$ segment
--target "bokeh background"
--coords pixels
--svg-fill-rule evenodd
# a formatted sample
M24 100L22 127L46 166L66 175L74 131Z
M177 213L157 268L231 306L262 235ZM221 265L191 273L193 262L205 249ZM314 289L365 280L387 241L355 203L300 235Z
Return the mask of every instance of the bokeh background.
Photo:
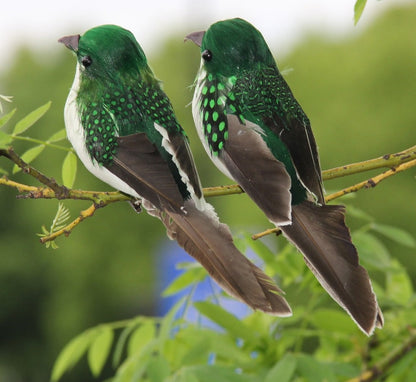
M237 16L246 18L263 32L285 77L310 119L320 151L322 168L325 169L399 151L416 144L416 3L412 1L370 1L357 27L353 23L353 1L215 1L153 1L87 2L75 1L60 3L51 1L2 3L0 22L0 94L14 96L13 104L3 104L6 111L18 107L15 121L51 99L52 109L30 131L30 135L44 139L63 127L63 106L74 75L75 58L55 40L64 35L81 33L93 26L105 23L115 23L130 29L141 43L156 74L162 80L180 121L190 137L191 145L204 186L231 184L213 166L206 156L194 130L191 114L192 85L199 63L199 52L192 43L183 44L184 35L196 30L204 29L217 20ZM16 191L0 186L0 382L46 381L58 353L69 340L82 331L101 322L120 320L139 314L158 314L166 303L159 297L165 274L182 255L174 243L168 243L161 223L143 213L138 215L126 204L119 203L98 211L93 219L88 219L69 236L58 240L59 250L47 249L40 244L37 235L43 225L49 226L59 202L44 200L16 200ZM386 181L374 189L361 192L348 203L364 210L382 223L401 227L414 235L416 231L416 170L410 170ZM229 224L235 234L260 231L271 226L245 195L211 199L223 221ZM37 168L60 181L63 152L47 148L34 164ZM386 241L388 248L409 270L414 282L416 274L415 251ZM75 187L85 189L108 190L107 186L92 178L80 165ZM372 175L368 173L325 183L328 191L351 185ZM64 381L92 381L86 365L80 364ZM78 201L64 201L74 217L89 204ZM14 176L17 181L36 183L24 174ZM14 145L20 154L30 146L24 143ZM0 157L0 167L11 171L11 165ZM353 228L359 223L349 216L349 225Z

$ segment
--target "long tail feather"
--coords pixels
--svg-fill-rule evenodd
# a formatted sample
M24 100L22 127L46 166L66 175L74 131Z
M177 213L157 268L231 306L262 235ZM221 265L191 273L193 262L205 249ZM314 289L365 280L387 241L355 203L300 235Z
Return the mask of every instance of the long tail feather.
M234 245L229 228L208 214L197 209L193 201L188 200L181 212L168 209L163 212L157 209L151 210L150 206L145 206L149 213L159 218L165 226L169 237L174 240L206 268L212 278L229 294L253 308L278 316L290 316L292 312L287 302L281 295L283 293L267 275L242 255Z
M360 265L356 249L351 240L349 230L345 224L344 207L330 205L318 206L307 201L292 207L292 224L280 227L284 235L302 252L306 263L321 284L335 301L346 310L361 329L368 335L372 333L375 327L383 327L383 317L376 300L367 271Z

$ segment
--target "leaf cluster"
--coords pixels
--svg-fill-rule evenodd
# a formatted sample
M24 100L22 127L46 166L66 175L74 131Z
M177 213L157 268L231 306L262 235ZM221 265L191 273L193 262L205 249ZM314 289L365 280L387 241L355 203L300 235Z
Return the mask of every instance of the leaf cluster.
M26 132L42 118L50 108L51 104L50 101L31 112L15 123L13 128L10 133L6 132L6 125L18 110L15 108L0 118L0 149L5 149L11 146L14 141L26 141L33 145L21 155L21 159L28 164L32 162L43 152L46 147L49 147L65 151L67 152L62 167L62 177L63 185L67 187L72 187L75 179L77 168L77 160L73 150L74 149L55 144L65 139L66 135L65 128L53 133L47 140L41 140L21 135ZM15 164L12 170L13 175L19 172L22 169ZM0 168L0 173L9 174L5 169Z
M387 249L383 241L392 240L412 248L416 247L416 240L406 231L376 222L364 212L349 205L352 217L362 222L361 228L353 232L353 239L361 255L362 264L375 276L374 286L385 316L386 327L370 339L360 332L347 314L338 307L325 293L305 265L302 258L291 245L285 244L277 253L261 241L253 241L248 234L239 238L238 245L243 251L256 254L257 261L262 261L267 272L287 291L289 302L293 297L294 316L289 318L277 318L255 311L238 318L229 307L229 299L218 290L203 302L194 296L195 286L207 276L205 270L196 263L181 264L182 274L165 289L164 296L170 296L186 291L186 297L180 299L164 318L139 316L122 322L102 324L79 335L66 346L57 359L52 374L52 380L57 381L85 355L92 374L98 377L107 363L112 365L115 374L110 380L115 382L132 381L158 382L163 381L233 381L268 382L305 381L312 382L353 380L365 370L377 370L387 382L410 381L416 374L416 336L407 328L416 326L416 296L408 273ZM389 354L394 357L404 342L408 345L408 354L389 363ZM193 308L197 313L196 319L187 313Z

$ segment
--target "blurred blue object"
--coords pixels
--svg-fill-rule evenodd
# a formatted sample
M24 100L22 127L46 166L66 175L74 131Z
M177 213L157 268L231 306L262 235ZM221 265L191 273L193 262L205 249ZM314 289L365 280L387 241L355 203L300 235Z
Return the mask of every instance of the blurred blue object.
M196 285L192 285L172 296L163 297L162 292L181 274L186 271L183 269L178 269L178 263L195 262L195 260L173 241L166 241L159 252L161 254L157 259L157 271L156 291L158 298L156 305L156 313L161 316L166 315L173 306L183 297L189 295L192 301L210 301L216 303L237 317L242 318L249 314L251 310L248 306L222 293L222 289L208 276L201 282ZM183 307L178 312L177 316L182 318L189 322L198 323L204 326L220 328L204 317L190 304L185 303Z

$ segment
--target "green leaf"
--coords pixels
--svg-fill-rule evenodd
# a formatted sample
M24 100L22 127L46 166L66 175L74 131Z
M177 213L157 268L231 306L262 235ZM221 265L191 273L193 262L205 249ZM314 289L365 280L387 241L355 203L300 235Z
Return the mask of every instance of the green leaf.
M403 381L414 381L414 379L406 378L409 374L411 375L415 373L408 373L415 367L416 355L416 349L413 349L406 354L400 359L393 364L390 371L390 377L386 380L390 382Z
M112 363L114 368L116 368L120 363L122 358L124 347L129 337L132 332L136 327L138 323L138 320L134 319L124 328L119 337L117 341L116 346L114 351Z
M232 337L226 334L211 330L208 330L198 337L200 337L205 341L205 345L201 343L201 346L205 347L204 352L209 353L211 352L216 354L220 359L227 359L228 362L234 364L247 364L253 361L252 360L250 353L245 349L239 345L237 341ZM267 331L266 327L264 331ZM268 330L268 336L270 333ZM198 330L201 332L201 329Z
M296 358L291 354L286 354L267 374L265 378L264 382L277 382L275 381L284 382L288 382L291 380L296 368Z
M194 307L202 314L225 329L226 329L229 334L237 338L240 338L250 342L256 342L257 340L253 333L251 329L247 326L235 316L224 309L221 306L205 301L194 302Z
M0 168L0 174L3 174L8 175L8 171L7 171L1 167Z
M354 7L354 25L356 25L360 19L365 7L367 0L357 0Z
M337 381L330 366L322 363L317 360L311 356L305 354L301 354L296 357L297 359L297 369L302 376L309 382L320 382L324 381L326 382Z
M65 129L61 129L61 130L53 134L53 135L46 141L50 143L57 142L66 138L66 131Z
M120 382L145 381L142 377L146 372L149 359L139 359L135 355L134 357L130 357L125 360L117 370L116 375L111 381L114 382ZM145 380L148 381L148 379Z
M230 366L210 365L198 365L187 368L187 371L191 372L197 379L195 380L202 382L213 382L211 381L220 382L249 382L258 381L258 378L255 376L245 375L237 372L234 365Z
M375 219L364 211L351 205L348 205L347 210L347 212L348 216L352 216L352 217L371 222Z
M345 312L341 310L329 309L320 309L312 312L308 317L308 319L316 328L321 329L327 332L336 333L336 332L349 333L353 333L356 327L354 323L351 319Z
M77 158L75 154L71 151L69 151L65 158L63 162L62 169L62 177L63 185L68 188L72 188L73 185L76 177L77 167Z
M57 381L61 378L63 374L74 366L85 353L91 341L96 333L94 333L94 330L88 330L71 340L64 348L59 355L53 367L51 381Z
M179 300L170 310L168 313L163 319L160 326L159 334L159 338L162 342L168 339L171 335L172 330L174 326L174 324L176 320L176 316L178 312L183 306L184 303L187 298L187 296L185 296Z
M163 382L168 377L170 373L170 369L169 365L167 361L163 356L159 355L151 358L148 364L147 369L147 375L150 381L153 382Z
M7 114L0 118L0 128L4 126L13 116L17 110L16 108L15 108Z
M42 233L36 235L43 237L48 236L51 234L58 231L63 228L66 224L70 217L70 213L68 209L64 205L63 203L59 202L57 212L48 231L45 226L41 226ZM47 241L45 244L47 248L51 247L54 249L59 248L55 241Z
M195 375L192 371L188 370L186 368L182 370L176 375L176 378L172 381L177 382L200 382L200 381Z
M12 141L13 139L11 136L1 131L0 132L0 148L6 149Z
M356 376L360 374L360 367L355 364L350 363L332 362L328 366L331 368L333 373L337 376L338 380L346 381L347 380L352 379ZM335 338L335 342L337 342L338 346L334 351L333 354L336 354L339 350L340 346L337 340Z
M206 270L202 267L196 267L190 268L186 271L181 274L172 281L162 293L164 297L173 295L186 288L192 284L198 283L205 279L207 275Z
M13 135L18 135L22 133L32 126L35 123L48 111L51 105L51 101L47 102L47 103L33 111L17 122L13 131Z
M367 265L371 265L372 268L380 270L385 271L389 268L391 264L390 255L387 249L378 238L371 234L367 232L360 231L352 232L352 237L353 241L357 248L358 252L360 256L360 261L367 264Z
M395 227L387 225L377 224L379 223L373 223L371 227L375 231L392 240L402 245L412 248L416 248L416 241L412 235L408 232L400 228Z
M92 374L96 377L98 377L102 370L108 357L112 344L114 336L113 331L110 327L106 326L99 330L98 334L93 341L89 349L88 354L88 361Z
M50 229L50 233L56 232L64 227L69 219L70 219L70 213L69 211L62 202L58 202L58 208L55 216L52 222Z
M156 336L156 329L154 323L151 321L147 321L140 326L131 334L130 339L128 345L128 354L130 355L141 352L145 346L149 344Z
M20 158L28 164L30 163L40 155L45 148L45 144L41 144L33 147L27 150ZM14 175L22 169L16 165L14 165L12 172Z
M406 306L413 295L413 289L412 282L409 276L404 268L400 264L396 259L392 259L392 270L387 273L386 282L386 293L389 298L399 304Z

